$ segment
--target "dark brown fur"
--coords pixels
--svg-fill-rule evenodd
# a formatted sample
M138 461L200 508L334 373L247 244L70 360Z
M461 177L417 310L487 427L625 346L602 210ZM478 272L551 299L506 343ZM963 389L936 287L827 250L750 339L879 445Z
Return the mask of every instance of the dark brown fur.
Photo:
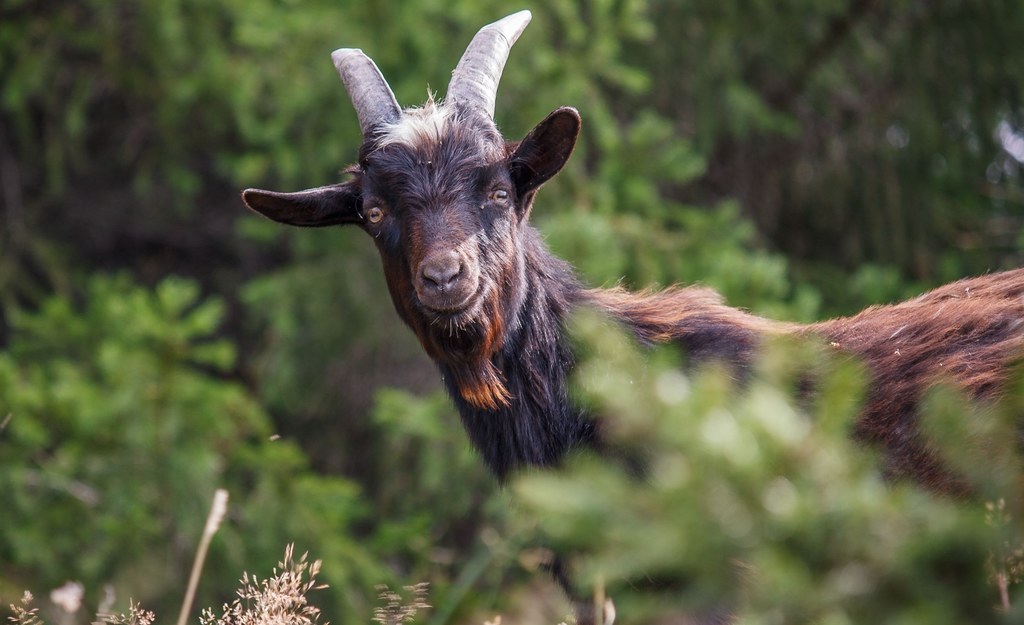
M1004 389L1011 367L1024 351L1024 268L960 281L941 287L916 298L896 305L871 307L853 317L832 320L808 326L801 333L824 337L836 349L861 359L869 368L870 382L867 404L854 429L859 438L884 447L889 471L895 476L913 477L929 486L945 490L957 490L957 480L946 471L934 453L922 440L916 427L917 405L927 387L940 382L952 383L977 400L995 400Z

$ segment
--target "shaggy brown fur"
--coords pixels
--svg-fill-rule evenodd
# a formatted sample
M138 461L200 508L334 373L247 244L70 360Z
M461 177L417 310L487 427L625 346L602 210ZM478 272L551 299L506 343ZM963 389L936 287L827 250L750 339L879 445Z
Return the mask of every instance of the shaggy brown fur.
M866 404L853 430L857 438L884 448L888 472L894 477L911 477L932 488L952 492L963 489L957 478L949 473L922 438L916 424L918 404L928 386L942 382L953 384L978 400L994 400L1003 389L1012 364L1024 354L1024 268L952 283L900 304L871 307L856 315L803 326L764 319L725 305L716 292L698 287L674 288L652 293L631 293L621 289L585 291L586 300L625 323L640 341L647 344L676 343L682 346L692 362L716 360L730 364L740 378L744 376L762 339L770 335L789 335L826 341L833 349L859 359L866 365L870 378Z
M928 387L939 382L952 383L979 400L993 400L1003 391L1012 364L1024 354L1024 268L959 281L939 288L913 299L896 305L871 307L853 317L830 320L806 327L802 333L825 337L834 348L860 358L870 370L870 383L867 404L855 427L856 436L884 446L889 470L895 476L911 476L932 487L946 490L955 489L955 482L921 438L915 425L917 404Z

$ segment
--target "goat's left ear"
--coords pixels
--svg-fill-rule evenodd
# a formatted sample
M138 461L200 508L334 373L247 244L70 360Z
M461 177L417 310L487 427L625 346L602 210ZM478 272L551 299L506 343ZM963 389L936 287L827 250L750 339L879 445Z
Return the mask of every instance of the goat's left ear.
M275 221L289 225L307 227L318 227L342 224L356 224L364 222L359 213L360 199L361 195L357 185L352 181L290 193L285 193L255 189L246 189L242 194L243 201L251 209Z
M577 140L581 125L581 119L577 110L571 107L562 107L554 111L528 133L515 149L510 158L510 172L519 197L524 197L533 192L562 169L572 153Z

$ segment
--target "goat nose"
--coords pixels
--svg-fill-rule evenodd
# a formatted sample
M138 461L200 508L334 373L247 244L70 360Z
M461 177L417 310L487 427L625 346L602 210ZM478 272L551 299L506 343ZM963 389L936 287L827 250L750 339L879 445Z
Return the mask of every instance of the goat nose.
M459 255L453 250L432 255L423 262L421 273L424 280L429 286L442 290L452 285L462 273L463 266Z

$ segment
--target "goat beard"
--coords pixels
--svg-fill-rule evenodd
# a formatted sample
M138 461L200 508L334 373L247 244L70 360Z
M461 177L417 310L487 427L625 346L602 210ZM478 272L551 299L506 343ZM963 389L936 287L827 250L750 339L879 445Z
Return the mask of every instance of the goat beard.
M421 324L410 324L429 356L445 368L460 397L471 406L481 410L494 411L511 406L512 396L506 386L504 377L494 360L504 341L505 329L504 317L497 297L490 297L483 302L480 311L471 321L461 324L454 332L450 329L437 332L438 326L428 322Z
M490 411L496 411L501 408L510 406L512 397L504 383L503 376L489 359L483 362L464 366L450 366L449 371L453 379L454 384L463 400L475 408Z

